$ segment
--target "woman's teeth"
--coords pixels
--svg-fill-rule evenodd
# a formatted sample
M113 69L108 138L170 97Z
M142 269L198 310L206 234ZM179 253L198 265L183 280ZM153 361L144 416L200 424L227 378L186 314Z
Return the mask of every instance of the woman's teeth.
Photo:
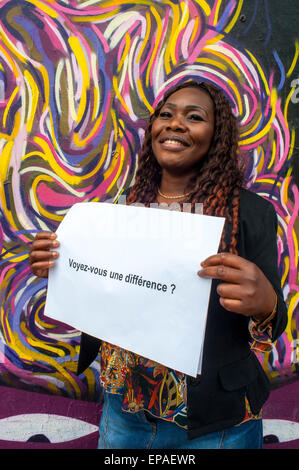
M176 140L172 140L168 139L163 142L165 143L175 145L185 145L181 142Z

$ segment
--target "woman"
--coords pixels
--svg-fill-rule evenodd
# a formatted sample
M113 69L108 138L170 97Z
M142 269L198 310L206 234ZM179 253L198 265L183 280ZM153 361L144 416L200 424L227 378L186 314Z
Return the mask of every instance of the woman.
M198 276L213 279L212 284L203 355L202 374L195 379L184 375L124 350L82 334L79 371L83 371L96 356L101 344L101 382L105 391L100 430L99 448L190 448L260 448L262 444L261 408L269 394L268 380L251 348L266 350L283 331L286 325L286 309L281 290L277 267L276 229L277 223L275 211L270 203L242 188L242 174L238 165L238 129L230 105L219 89L209 84L188 81L168 92L151 117L140 156L138 173L126 203L141 202L149 206L153 202L168 203L203 203L204 214L226 217L226 221L219 252L202 262ZM55 233L42 232L35 237L30 254L31 271L39 276L46 277L58 254L55 248L59 246Z

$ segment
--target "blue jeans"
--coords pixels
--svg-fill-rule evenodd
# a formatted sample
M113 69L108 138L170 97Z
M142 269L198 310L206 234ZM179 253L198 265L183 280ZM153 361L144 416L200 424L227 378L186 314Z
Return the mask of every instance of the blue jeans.
M168 422L162 419L151 417L147 412L141 411L134 413L125 412L121 410L122 398L120 395L116 395L105 393L103 409L99 429L99 440L98 449L221 449L261 449L263 437L262 434L262 420L252 420L237 426L189 440L187 436L187 431L174 423Z

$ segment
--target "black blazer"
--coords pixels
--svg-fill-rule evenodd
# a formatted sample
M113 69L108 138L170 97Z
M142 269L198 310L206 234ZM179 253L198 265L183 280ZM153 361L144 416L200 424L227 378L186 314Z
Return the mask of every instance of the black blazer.
M235 425L241 422L245 415L245 394L249 402L253 413L258 413L268 397L270 389L268 378L255 355L250 349L250 337L248 329L248 317L229 312L220 305L217 290L218 280L213 280L212 283L203 353L202 374L196 378L187 377L187 413L188 435L190 439ZM278 301L276 315L272 322L273 342L277 339L285 329L287 321L287 309L283 298L277 266L277 218L273 205L264 199L246 190L242 190L240 202L240 217L237 249L239 255L253 262L261 269L272 284L277 294ZM81 345L78 366L78 374L82 373L97 356L101 341L82 332Z

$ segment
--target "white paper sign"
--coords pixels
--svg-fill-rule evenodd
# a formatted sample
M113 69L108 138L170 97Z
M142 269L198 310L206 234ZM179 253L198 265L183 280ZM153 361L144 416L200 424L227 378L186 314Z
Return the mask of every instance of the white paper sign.
M81 331L194 377L200 372L202 351L211 283L208 279L199 278L200 261L217 252L224 223L223 218L160 209L100 203L82 203L72 206L56 232L60 242L59 255L54 268L50 270L45 315L70 325Z

